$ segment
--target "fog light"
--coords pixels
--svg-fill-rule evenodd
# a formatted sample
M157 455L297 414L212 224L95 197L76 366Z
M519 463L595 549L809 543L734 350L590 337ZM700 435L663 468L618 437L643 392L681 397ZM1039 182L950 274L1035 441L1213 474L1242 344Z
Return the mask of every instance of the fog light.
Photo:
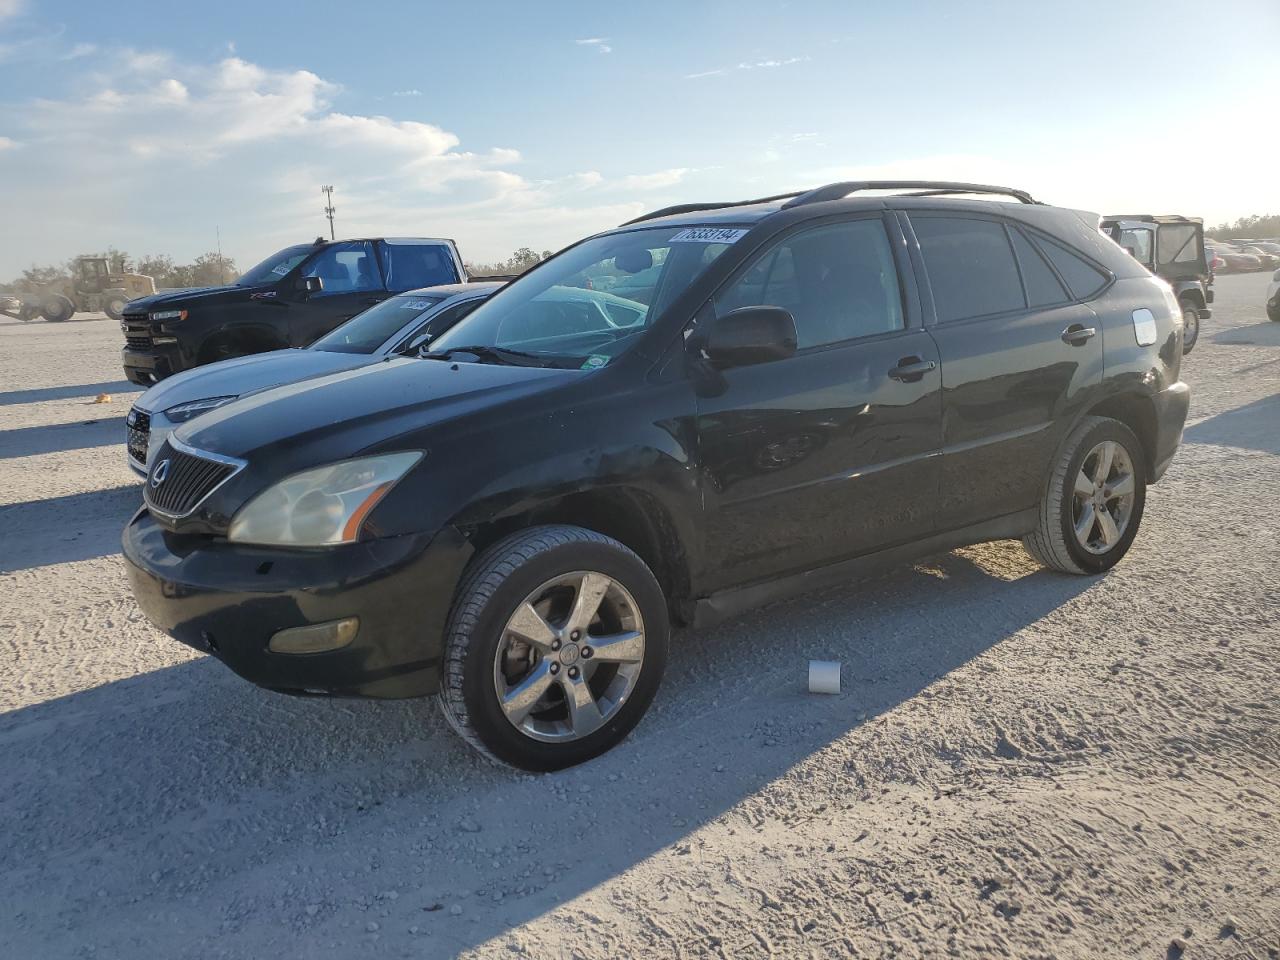
M349 644L356 636L359 625L358 617L351 617L340 620L302 627L290 628L275 633L269 640L268 648L271 652L287 654L311 654L339 649Z

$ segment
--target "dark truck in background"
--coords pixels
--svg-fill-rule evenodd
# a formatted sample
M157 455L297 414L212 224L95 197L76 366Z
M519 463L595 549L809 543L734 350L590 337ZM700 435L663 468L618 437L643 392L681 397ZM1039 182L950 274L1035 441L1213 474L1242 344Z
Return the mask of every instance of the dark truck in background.
M393 294L423 287L466 281L467 275L453 240L413 238L373 238L333 241L319 240L285 248L252 268L231 285L165 293L133 300L124 309L121 323L126 342L122 355L125 374L135 384L150 385L183 370L224 359L290 347L305 347L363 310Z
M1102 220L1101 229L1147 269L1170 284L1178 301L1184 324L1183 353L1189 354L1198 340L1200 319L1209 319L1214 298L1212 270L1209 265L1212 257L1206 255L1202 219L1177 215L1109 215Z

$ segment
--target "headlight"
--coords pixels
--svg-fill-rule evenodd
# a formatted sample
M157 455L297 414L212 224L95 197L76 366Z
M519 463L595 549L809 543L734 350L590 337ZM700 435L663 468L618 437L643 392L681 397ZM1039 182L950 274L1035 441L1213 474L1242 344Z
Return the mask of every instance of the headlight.
M163 415L173 423L183 423L201 414L226 404L236 399L236 395L220 397L207 398L177 405L163 411Z
M149 313L149 320L154 321L177 320L185 320L188 315L188 310L168 310Z
M231 523L228 539L234 542L286 546L328 546L357 541L367 515L403 475L422 459L422 451L411 451L349 460L305 471L281 480L258 494L236 514Z

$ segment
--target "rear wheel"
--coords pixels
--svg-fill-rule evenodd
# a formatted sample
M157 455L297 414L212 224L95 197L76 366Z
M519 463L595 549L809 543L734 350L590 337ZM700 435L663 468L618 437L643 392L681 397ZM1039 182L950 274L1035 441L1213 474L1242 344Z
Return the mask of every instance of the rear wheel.
M1137 533L1145 505L1146 463L1141 445L1131 430L1117 420L1089 416L1075 429L1061 447L1042 497L1037 528L1022 541L1030 554L1047 567L1067 573L1090 574L1103 572L1116 564L1125 555Z
M1181 305L1184 326L1183 349L1183 355L1189 354L1197 343L1199 334L1199 310L1192 302L1183 300Z
M668 630L666 603L656 579L640 558L618 541L583 528L559 525L530 528L503 539L477 558L458 589L446 634L445 667L439 698L445 717L463 738L490 758L528 770L556 770L591 759L620 742L641 718L655 694L665 666Z
M105 298L104 305L104 311L110 319L117 321L122 319L124 309L129 299L122 294L111 294Z
M67 296L54 294L44 300L41 313L48 322L63 322L70 319L74 315L75 309L73 302Z

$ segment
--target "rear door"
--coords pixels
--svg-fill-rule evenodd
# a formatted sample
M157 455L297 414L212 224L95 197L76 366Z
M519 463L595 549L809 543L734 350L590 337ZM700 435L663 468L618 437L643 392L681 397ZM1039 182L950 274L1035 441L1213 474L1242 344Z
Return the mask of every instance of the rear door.
M319 277L324 287L319 292L302 295L304 299L291 305L289 315L291 345L305 347L362 311L386 298L387 294L371 241L348 241L328 244L301 269L300 278Z
M928 280L921 293L941 358L943 397L941 472L938 529L949 530L1027 509L1038 503L1050 461L1066 429L1089 401L1104 372L1101 327L1085 302L1110 283L1110 276L1081 256L1018 225L994 216L928 211L904 216L917 260Z
M450 245L437 241L425 241L410 239L389 238L379 241L379 258L387 289L393 294L437 285L461 282L465 280L459 268Z
M921 325L901 234L895 222L875 215L803 225L773 242L732 278L713 301L717 316L750 304L783 306L795 316L798 351L787 359L723 371L723 390L698 397L696 422L706 510L706 554L714 559L711 590L812 567L927 535L933 527L937 482L941 380L933 341Z

